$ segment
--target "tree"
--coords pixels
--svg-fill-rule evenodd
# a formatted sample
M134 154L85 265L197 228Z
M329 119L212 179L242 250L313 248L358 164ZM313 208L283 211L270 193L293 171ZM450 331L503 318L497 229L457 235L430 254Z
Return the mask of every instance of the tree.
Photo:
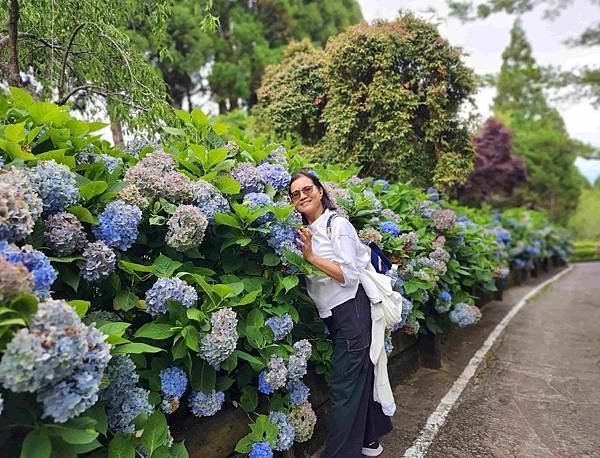
M408 14L394 21L357 25L330 39L323 51L307 43L290 45L283 61L268 68L258 93L258 104L255 111L260 125L278 135L290 131L302 140L303 144L314 147L325 163L339 163L363 166L362 173L393 179L411 180L419 186L437 185L442 191L464 181L472 169L474 153L469 136L468 123L458 112L475 90L474 74L462 63L460 50L452 47L439 34L435 26Z
M527 180L527 169L522 157L512 157L512 131L495 118L491 117L486 122L478 134L473 138L476 154L474 171L469 175L465 186L461 193L462 200L472 203L487 203L497 206L508 203L516 187L525 184Z
M561 117L557 110L549 105L544 95L540 81L540 70L533 57L531 47L518 19L511 30L511 40L502 55L502 63L493 110L497 117L513 130L513 153L523 157L528 170L528 183L517 191L516 203L547 210L551 219L564 222L576 207L580 191L579 173L574 164L577 155L585 146L569 137Z

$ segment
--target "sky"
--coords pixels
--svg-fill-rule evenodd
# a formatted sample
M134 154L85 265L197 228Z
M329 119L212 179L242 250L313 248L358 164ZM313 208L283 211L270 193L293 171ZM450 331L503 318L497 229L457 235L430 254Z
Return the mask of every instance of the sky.
M448 12L445 0L359 0L364 18L368 21L375 19L394 19L401 9L411 10L418 15L437 24L441 35L453 45L463 48L465 62L479 74L496 73L500 70L502 52L509 42L509 34L515 17L502 13L497 13L486 19L466 23L446 17ZM567 39L577 36L584 28L598 21L600 14L600 8L587 0L574 0L573 4L554 20L543 19L543 9L539 8L522 16L523 25L532 47L534 57L540 65L560 64L565 68L600 63L600 46L588 48L571 48L562 43ZM600 148L600 109L594 109L589 102L568 102L554 102L563 117L570 135L574 138ZM480 89L476 98L478 109L484 120L490 114L490 106L495 93L493 88ZM591 181L600 175L600 160L586 160L578 157L576 164L583 174ZM426 10L431 6L438 14L436 16Z

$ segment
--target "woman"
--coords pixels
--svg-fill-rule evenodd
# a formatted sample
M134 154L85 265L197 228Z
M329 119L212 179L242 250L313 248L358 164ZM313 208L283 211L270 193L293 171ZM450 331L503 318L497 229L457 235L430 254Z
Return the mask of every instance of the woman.
M327 222L335 209L326 191L317 177L308 172L300 171L292 176L289 190L292 201L307 226L299 230L298 243L306 260L323 272L326 276L309 275L306 280L308 293L315 303L320 317L324 320L333 341L332 377L330 388L331 409L327 442L323 457L350 458L365 456L378 456L384 450L377 440L392 429L391 419L382 412L381 405L373 400L373 366L369 356L371 337L370 302L359 280L358 272L369 264L370 258L365 246L361 243L353 226L347 219L337 216L331 221L331 233L327 234Z

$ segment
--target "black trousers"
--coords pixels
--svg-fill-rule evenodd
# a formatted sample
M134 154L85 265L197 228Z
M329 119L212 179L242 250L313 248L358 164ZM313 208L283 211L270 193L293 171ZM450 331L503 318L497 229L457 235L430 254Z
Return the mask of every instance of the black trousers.
M370 302L361 284L355 298L336 306L332 311L332 315L324 320L333 339L332 378L330 388L331 410L329 420L329 428L326 448L321 456L328 458L360 458L362 446L378 440L378 438L392 430L391 419L383 413L380 404L373 400L374 366L370 360L369 351L371 340L371 325Z

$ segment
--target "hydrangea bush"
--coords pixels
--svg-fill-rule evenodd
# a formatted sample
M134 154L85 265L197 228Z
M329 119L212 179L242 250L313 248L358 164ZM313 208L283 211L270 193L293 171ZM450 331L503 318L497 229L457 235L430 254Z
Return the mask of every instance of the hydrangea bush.
M465 208L448 201L433 188L424 192L408 185L359 176L357 167L324 167L306 161L290 143L279 145L246 137L244 133L211 124L201 111L177 112L181 125L170 127L160 146L150 141L122 151L93 135L102 125L73 120L63 108L35 101L23 91L12 89L0 118L14 130L0 139L12 145L4 151L0 179L0 304L7 318L0 329L0 430L15 422L22 426L1 437L0 441L39 441L73 456L106 446L124 455L164 456L185 447L171 438L168 415L210 416L237 405L254 419L248 435L238 441L237 452L265 457L312 438L316 417L304 378L311 367L328 378L332 349L323 324L299 283L299 275L318 272L303 259L294 239L302 219L290 204L287 189L292 172L304 168L313 170L328 187L340 213L351 219L364 243L376 242L395 264L389 273L394 289L403 295L402 321L387 331L388 351L394 331L415 334L442 332L447 326L474 324L481 315L474 301L480 291L494 291L496 282L513 269L549 258L566 260L569 252L568 241L539 213L516 210L495 215L490 211ZM35 418L20 419L18 406L27 405Z

